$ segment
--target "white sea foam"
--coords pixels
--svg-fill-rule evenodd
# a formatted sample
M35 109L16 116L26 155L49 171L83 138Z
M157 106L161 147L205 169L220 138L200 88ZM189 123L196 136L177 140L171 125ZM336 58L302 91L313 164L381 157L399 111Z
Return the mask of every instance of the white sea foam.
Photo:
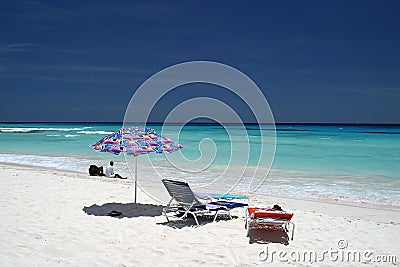
M39 131L78 131L83 129L81 128L43 128L25 127L24 128L18 127L1 127L0 130L0 132L7 133L25 133Z
M80 136L81 135L71 134L65 134L67 135L63 135L68 138Z
M59 134L50 134L45 136L52 137L58 137L62 135Z
M92 159L72 157L60 156L52 156L34 155L12 154L0 154L0 162L8 163L12 163L33 166L58 169L59 170L64 170L75 171L84 173L88 173L88 169L90 165L94 164L100 166L109 163L103 159ZM120 162L115 169L117 173L120 173L125 176L129 173L125 165ZM122 158L119 160L123 160Z
M94 135L96 134L99 135L106 135L111 134L114 132L106 131L79 131L75 133L80 134Z
M33 166L47 167L54 168L62 170L74 170L82 172L86 172L88 167L90 164L89 160L73 158L69 157L58 157L35 155L31 155L9 154L0 154L0 162L13 163L28 165Z
M397 184L390 184L386 185L379 183L377 185L369 183L370 179L377 180L377 177L366 177L352 176L343 181L343 177L325 177L323 178L307 176L303 173L293 172L281 170L273 170L271 175L266 182L257 192L262 194L273 195L280 197L289 197L303 199L326 200L341 203L353 203L383 205L387 206L400 207L400 198L396 192ZM9 154L0 154L0 162L23 164L32 166L47 167L63 170L72 170L87 173L88 167L92 164L102 165L107 163L102 159L96 159L98 160L70 157L32 155ZM167 166L156 166L157 171L156 173L161 175L155 175L154 169L147 165L144 159L140 161L139 174L139 182L159 181L163 178L177 178L186 179L186 173ZM208 171L199 178L202 184L208 181L211 181L218 175L212 171ZM118 165L118 172L125 176L132 176L121 161ZM246 185L241 184L234 191L243 192L247 191ZM360 181L368 179L362 183ZM218 187L218 183L214 185Z

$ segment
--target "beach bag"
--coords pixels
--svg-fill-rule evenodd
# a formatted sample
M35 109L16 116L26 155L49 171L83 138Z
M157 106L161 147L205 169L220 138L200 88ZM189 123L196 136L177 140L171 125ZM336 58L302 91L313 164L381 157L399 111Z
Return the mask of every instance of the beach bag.
M100 174L100 172L99 167L98 167L95 165L90 165L89 170L90 177L91 176L99 176Z

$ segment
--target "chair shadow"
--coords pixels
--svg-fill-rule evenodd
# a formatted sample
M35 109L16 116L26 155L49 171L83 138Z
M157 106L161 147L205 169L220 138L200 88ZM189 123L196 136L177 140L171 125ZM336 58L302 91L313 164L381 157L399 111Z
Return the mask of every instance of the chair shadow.
M188 216L188 217L184 219L180 220L172 220L160 223L157 223L157 225L163 225L168 226L175 229L181 229L187 227L197 227L197 225L193 217L189 215ZM200 226L207 225L205 224L213 223L213 216L198 216L197 218ZM216 222L221 221L225 221L230 220L228 217L224 216L222 217L217 218ZM236 219L239 217L237 216L232 216L232 219Z
M162 213L163 206L159 205L150 204L128 203L106 203L99 206L99 205L94 204L88 207L85 206L82 210L88 215L101 216L105 216L117 218L121 219L122 218L131 218L144 216L149 217L156 217L161 215ZM117 211L123 214L116 216L110 216L109 213L113 211Z
M257 243L261 244L278 243L286 245L290 244L289 243L289 237L287 233L283 229L281 230L274 230L266 228L262 229L264 228L259 229L255 228L256 229L251 229L249 235L249 244Z

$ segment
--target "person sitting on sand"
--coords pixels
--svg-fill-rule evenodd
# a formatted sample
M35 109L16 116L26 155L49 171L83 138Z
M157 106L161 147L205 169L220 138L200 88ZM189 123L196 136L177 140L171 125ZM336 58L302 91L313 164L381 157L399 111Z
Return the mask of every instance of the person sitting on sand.
M118 174L114 173L114 166L113 168L114 162L112 161L111 160L109 164L106 168L105 172L105 176L108 178L114 178L127 179L127 177L123 177Z

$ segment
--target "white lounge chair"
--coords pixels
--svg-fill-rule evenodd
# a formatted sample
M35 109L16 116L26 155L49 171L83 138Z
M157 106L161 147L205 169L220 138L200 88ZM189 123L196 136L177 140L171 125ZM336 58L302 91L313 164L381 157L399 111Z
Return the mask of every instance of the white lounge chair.
M163 179L162 181L169 194L171 197L171 199L167 205L163 210L163 214L169 222L171 218L176 219L185 219L187 216L189 214L193 216L197 225L199 225L197 217L199 215L213 215L213 223L219 215L224 214L231 218L229 209L237 207L244 206L247 204L238 203L234 202L220 201L206 203L198 199L191 189L187 182L181 180Z

